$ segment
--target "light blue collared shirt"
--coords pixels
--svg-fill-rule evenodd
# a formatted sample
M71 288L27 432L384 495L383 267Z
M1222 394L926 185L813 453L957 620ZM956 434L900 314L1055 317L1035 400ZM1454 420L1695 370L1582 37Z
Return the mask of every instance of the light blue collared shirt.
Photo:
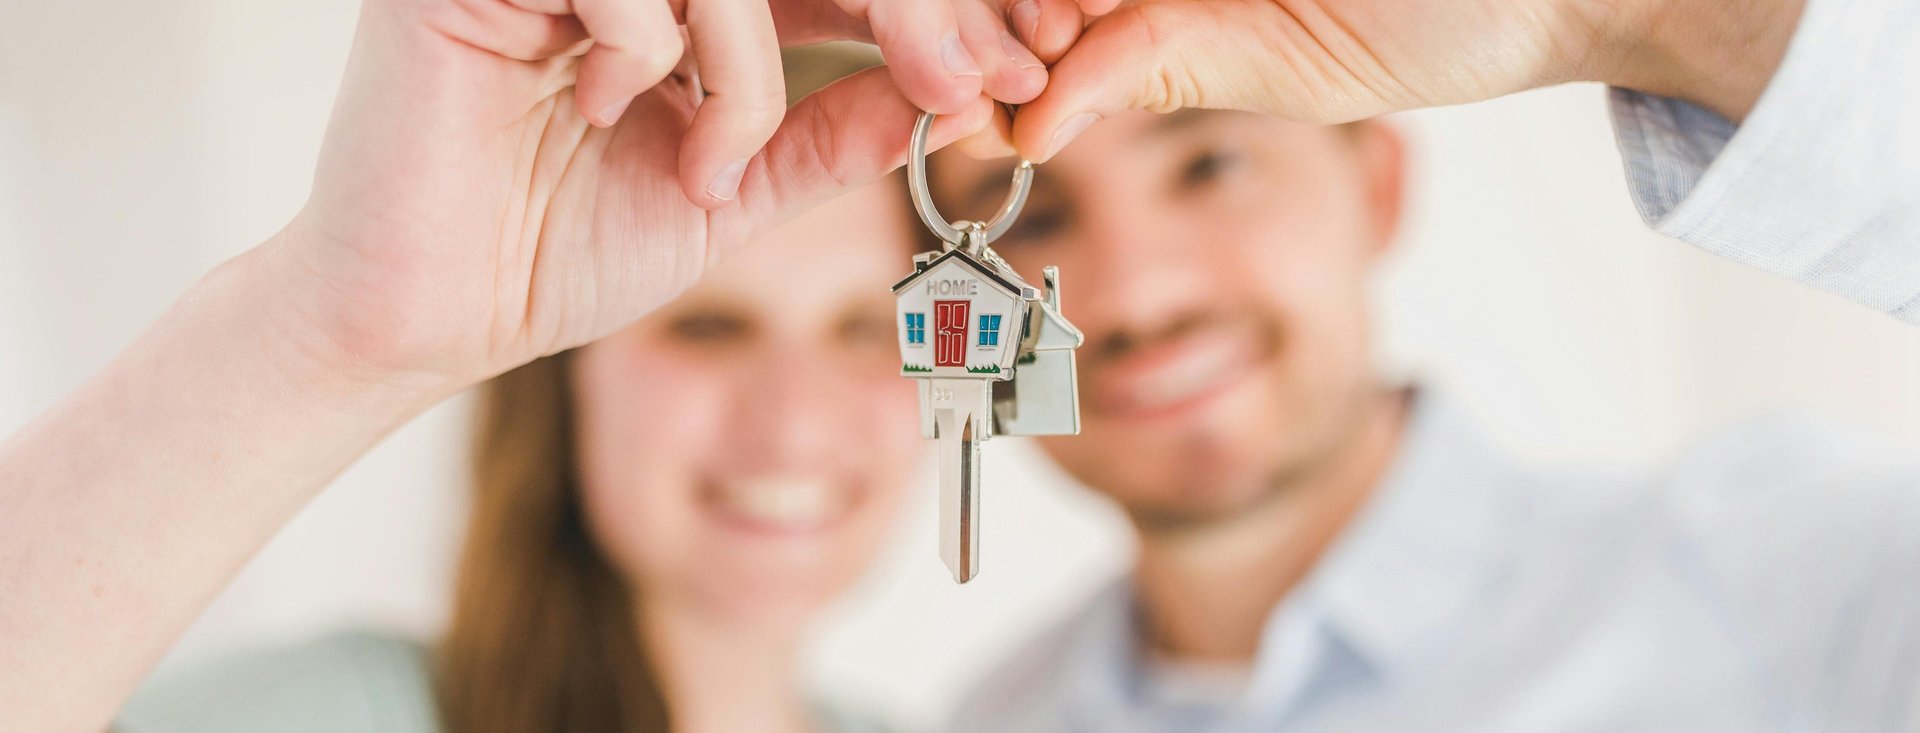
M1920 731L1920 470L1904 452L1841 428L1775 419L1742 424L1700 444L1660 472L1639 476L1557 475L1515 468L1480 441L1464 419L1424 395L1417 402L1395 465L1368 505L1311 573L1268 617L1256 660L1238 689L1210 701L1172 692L1158 663L1142 655L1128 583L1115 584L989 677L961 708L952 730L967 733L1182 731L1848 731Z

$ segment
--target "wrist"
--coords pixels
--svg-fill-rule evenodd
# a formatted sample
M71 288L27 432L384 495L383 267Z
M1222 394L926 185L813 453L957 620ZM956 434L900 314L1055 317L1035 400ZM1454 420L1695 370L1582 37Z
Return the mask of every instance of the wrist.
M1717 0L1560 0L1571 12L1584 19L1597 38L1596 48L1587 61L1581 77L1624 88L1688 101L1709 109L1737 123L1750 112L1780 65L1797 25L1805 0L1755 0L1743 3L1728 3Z
M409 365L390 357L370 330L354 325L363 321L350 315L358 310L311 268L302 265L296 249L299 233L292 225L261 245L217 266L198 281L185 300L208 312L206 323L247 341L246 348L289 390L311 398L357 407L377 403L410 415L480 380Z

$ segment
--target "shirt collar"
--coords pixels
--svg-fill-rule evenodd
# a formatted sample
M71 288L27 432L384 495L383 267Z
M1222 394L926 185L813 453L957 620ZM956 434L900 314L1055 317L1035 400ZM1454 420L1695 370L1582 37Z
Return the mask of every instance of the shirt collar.
M1417 392L1400 449L1376 493L1288 602L1296 600L1320 613L1329 630L1378 673L1390 677L1397 671L1422 663L1441 650L1450 632L1468 619L1474 601L1486 597L1490 589L1507 571L1510 554L1503 551L1521 510L1510 493L1516 474L1484 441L1477 427L1442 399L1428 392Z
M1073 670L1068 698L1077 702L1068 708L1074 715L1084 715L1096 711L1123 711L1127 702L1135 699L1142 662L1139 631L1130 575L1115 580L1095 595L1087 613L1070 633L1064 669ZM1099 720L1079 720L1080 729L1095 730L1105 729Z
M1296 652L1303 643L1323 645L1309 654L1317 667L1334 656L1357 665L1367 674L1391 679L1394 673L1431 657L1444 643L1449 631L1468 619L1472 604L1505 572L1503 547L1513 505L1500 499L1514 477L1467 420L1436 395L1420 390L1414 396L1400 447L1376 492L1299 587L1273 609L1267 620L1248 695L1270 702L1294 698L1309 671L1276 667L1302 660ZM1074 710L1124 712L1126 701L1137 700L1144 664L1130 576L1121 578L1100 592L1070 638L1066 668L1076 670L1070 695L1086 704L1073 705Z

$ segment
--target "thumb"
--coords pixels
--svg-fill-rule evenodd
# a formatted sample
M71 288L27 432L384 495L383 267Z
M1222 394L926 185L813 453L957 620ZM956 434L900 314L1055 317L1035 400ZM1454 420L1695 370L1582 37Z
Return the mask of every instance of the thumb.
M888 68L880 67L860 72L811 94L789 110L773 137L747 168L736 205L712 212L712 241L722 257L752 236L828 199L874 181L905 164L912 130L921 110L903 96L889 76ZM966 105L961 113L938 117L928 137L930 152L984 128L992 119L993 102L982 95Z
M1277 80L1287 73L1283 60L1289 40L1281 34L1287 26L1283 11L1271 0L1217 0L1206 2L1167 2L1127 6L1094 22L1051 70L1048 86L1037 99L1021 106L1013 126L1012 141L1024 158L1041 163L1054 155L1092 122L1128 110L1173 111L1184 108L1231 109L1270 113L1283 112Z

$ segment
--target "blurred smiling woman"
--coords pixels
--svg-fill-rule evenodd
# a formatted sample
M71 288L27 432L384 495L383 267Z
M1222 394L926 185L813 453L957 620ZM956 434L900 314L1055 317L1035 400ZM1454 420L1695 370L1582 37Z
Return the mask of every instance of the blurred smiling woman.
M664 730L668 710L679 731L807 730L810 718L793 676L799 640L821 608L852 583L871 560L895 514L917 446L912 393L897 378L891 296L884 288L909 240L892 180L841 198L762 239L755 255L723 265L687 294L634 326L570 354L529 364L491 384L477 455L478 502L442 663L440 697L451 731L553 730L550 721L603 721L568 730Z
M199 278L137 340L67 397L0 443L0 723L6 731L239 731L827 731L855 726L803 695L791 669L806 622L861 570L890 514L917 442L912 389L896 375L890 284L904 270L910 231L898 179L918 115L939 114L927 141L934 150L989 126L994 102L1024 104L1047 85L1042 56L1058 59L1105 0L1053 3L1045 21L992 0L364 0L306 200L280 230ZM479 496L449 633L434 650L372 635L340 638L149 685L150 671L252 554L359 456L432 405L492 379L479 455ZM794 99L813 85L784 79L781 49L839 40L867 42L887 61Z
M157 681L137 694L117 724L123 731L458 731L462 733L684 731L869 731L876 725L806 696L794 669L803 636L822 608L862 574L892 524L918 444L913 392L898 376L890 285L914 242L897 175L843 195L755 239L751 254L721 264L685 293L638 322L584 347L528 363L487 383L474 452L475 499L449 630L436 648L374 633L337 634L297 648L255 654ZM838 49L797 54L790 67L824 77L789 82L805 90L866 63L866 55Z

